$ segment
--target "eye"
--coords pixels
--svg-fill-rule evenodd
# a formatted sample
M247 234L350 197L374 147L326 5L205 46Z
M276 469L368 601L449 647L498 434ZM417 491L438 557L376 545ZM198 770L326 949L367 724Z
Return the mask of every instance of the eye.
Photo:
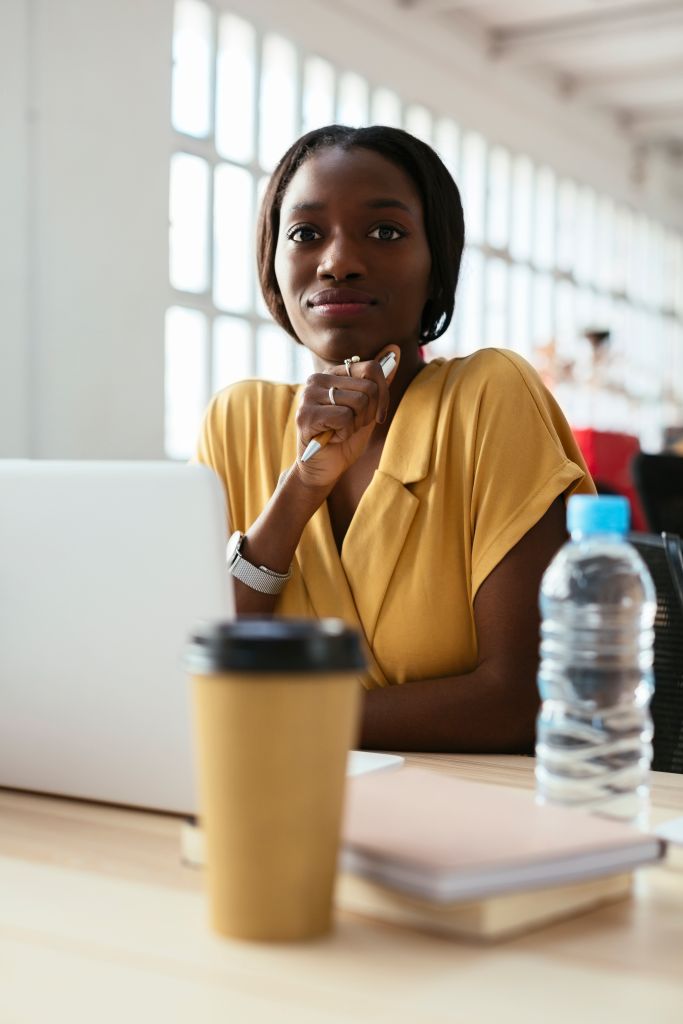
M390 224L381 224L370 231L369 236L384 241L393 241L406 236L406 232L401 230Z
M315 229L309 226L304 225L294 227L288 230L287 235L288 239L297 243L301 243L313 241L320 237L320 233Z

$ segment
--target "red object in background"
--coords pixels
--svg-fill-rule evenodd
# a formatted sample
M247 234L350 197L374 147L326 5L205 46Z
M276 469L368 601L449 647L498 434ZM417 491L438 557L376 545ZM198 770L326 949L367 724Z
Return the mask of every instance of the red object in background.
M649 528L631 475L631 462L640 449L638 438L627 434L599 431L592 429L572 429L588 468L596 484L603 484L618 493L628 498L631 508L631 528L636 531L648 532Z

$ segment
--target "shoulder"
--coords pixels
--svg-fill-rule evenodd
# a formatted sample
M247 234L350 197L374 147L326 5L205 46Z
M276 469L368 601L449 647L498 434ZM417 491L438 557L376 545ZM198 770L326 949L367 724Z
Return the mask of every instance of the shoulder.
M543 415L551 407L554 411L555 402L536 370L519 354L509 349L487 348L477 351L466 357L445 361L443 370L445 374L444 393L450 392L464 413L468 410L489 408L502 415L507 408L512 415L519 404L534 408Z
M499 387L544 388L537 372L522 356L512 350L488 347L478 350L467 356L442 361L441 370L449 384L475 391Z
M216 422L224 422L229 419L243 422L247 419L259 419L266 417L275 423L288 416L290 408L298 389L297 385L276 383L259 379L240 380L215 393L209 404L208 416Z

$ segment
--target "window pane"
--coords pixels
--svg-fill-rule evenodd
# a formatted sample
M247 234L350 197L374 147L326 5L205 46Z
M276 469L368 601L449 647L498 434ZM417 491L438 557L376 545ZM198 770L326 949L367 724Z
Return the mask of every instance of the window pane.
M673 270L673 308L679 318L683 321L683 235L677 235L674 242Z
M533 281L532 304L532 336L534 349L547 345L554 338L553 279L549 274L536 274Z
M356 127L367 125L369 118L369 92L366 80L354 72L346 72L340 76L337 106L337 119L340 124Z
M583 337L586 331L595 326L596 300L595 294L591 289L580 288L576 294L577 324L578 336Z
M297 59L294 47L287 40L275 35L267 35L264 39L260 99L260 122L259 159L263 168L270 172L298 135L297 100Z
M488 173L488 196L487 239L490 245L499 249L505 249L508 243L510 206L509 205L510 181L510 158L508 152L500 147L494 147L490 154Z
M209 247L209 166L205 160L188 154L176 153L171 157L170 184L169 274L172 286L180 290L198 293L205 291L208 286Z
M615 214L613 260L612 285L617 292L624 294L627 286L629 249L631 242L631 212L625 207L618 207Z
M334 120L334 69L330 63L318 57L313 57L306 60L304 68L304 77L302 103L303 109L303 118L302 133L331 124Z
M486 173L486 146L482 136L473 132L466 134L463 140L462 163L462 191L465 216L465 233L470 243L482 243L484 237L485 191Z
M647 254L646 293L646 301L656 309L661 309L663 303L664 249L664 235L662 227L659 223L651 221L649 233Z
M401 127L401 102L399 97L394 91L381 87L373 90L372 100L371 123L393 127Z
M643 297L642 277L643 271L643 249L645 241L646 219L642 216L634 214L631 223L631 236L629 250L627 285L628 296L632 301L639 302Z
M510 242L510 252L514 259L527 260L531 257L534 176L532 162L525 156L515 157L513 164L512 195L511 201L512 211L512 222Z
M417 104L411 104L406 108L405 119L405 130L430 145L432 144L432 116L428 109L421 105Z
M677 323L673 323L671 330L673 339L674 365L674 370L672 376L673 389L676 401L678 405L678 412L677 425L683 424L683 324Z
M483 341L483 285L484 269L482 253L477 249L467 247L464 254L462 278L459 289L461 308L461 320L459 334L459 351L464 354L470 353L482 347Z
M187 459L194 453L202 417L207 398L208 330L206 317L199 311L172 306L166 313L165 333L165 452L170 458Z
M458 127L452 120L445 118L439 118L436 123L434 134L434 145L440 157L458 185L460 184L460 135Z
M664 248L662 262L663 266L662 287L662 305L665 310L670 311L674 310L676 289L676 237L673 231L668 231L664 237Z
M631 320L631 306L622 300L618 300L614 303L613 312L613 336L610 341L610 350L613 361L613 370L614 378L618 387L627 391L630 374L629 365L631 346L630 330Z
M601 196L597 205L596 228L596 255L595 282L597 287L604 290L612 289L614 277L614 261L613 257L614 243L614 205L612 200L605 196Z
M571 361L576 347L578 335L576 320L575 290L572 282L562 280L557 283L555 295L555 336L557 340L557 352Z
M172 125L177 131L197 137L209 135L211 125L212 43L212 16L208 5L197 0L178 0L175 5L173 40L172 103Z
M254 279L253 262L253 180L251 174L245 169L230 165L222 165L216 168L215 178L214 225L214 279L213 283L214 301L219 308L235 312L245 312L252 306L252 291Z
M252 329L247 320L234 317L221 316L216 318L214 324L212 378L212 391L216 391L236 381L249 378L254 375Z
M573 181L564 178L558 185L557 216L556 257L558 269L571 274L574 270L576 247L576 232L575 228L576 212L576 187Z
M507 347L508 343L507 292L508 266L502 259L492 259L487 262L486 271L484 344L490 346Z
M510 347L529 360L532 354L531 335L531 271L525 264L512 265L510 277Z
M575 270L576 279L582 284L594 283L595 267L595 214L596 198L593 190L585 186L579 190L577 216L577 250Z
M257 363L256 368L257 376L278 382L291 383L294 377L293 362L293 347L297 344L284 331L274 324L266 324L259 327L257 333Z
M555 178L553 172L547 167L543 167L538 170L535 193L536 201L533 221L534 225L533 261L539 269L552 269L554 262L555 227Z
M251 161L254 154L255 89L255 65L256 55L255 32L252 26L240 18L230 15L223 15L220 20L217 63L216 100L216 148L222 156L243 163Z

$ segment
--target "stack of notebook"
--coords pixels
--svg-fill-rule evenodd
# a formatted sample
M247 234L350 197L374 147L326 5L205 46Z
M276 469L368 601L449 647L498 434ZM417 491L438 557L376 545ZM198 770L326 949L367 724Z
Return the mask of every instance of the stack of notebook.
M476 783L422 769L407 767L349 778L335 904L344 910L429 931L486 940L503 938L629 896L635 869L663 858L664 842L626 825L570 809L538 805L533 793ZM203 862L202 835L196 824L183 825L182 848L186 863Z
M659 860L664 855L662 841L621 823L599 818L577 810L538 805L533 793L471 782L411 767L392 772L349 780L336 904L347 910L442 933L492 939L514 934L630 895L634 868Z

